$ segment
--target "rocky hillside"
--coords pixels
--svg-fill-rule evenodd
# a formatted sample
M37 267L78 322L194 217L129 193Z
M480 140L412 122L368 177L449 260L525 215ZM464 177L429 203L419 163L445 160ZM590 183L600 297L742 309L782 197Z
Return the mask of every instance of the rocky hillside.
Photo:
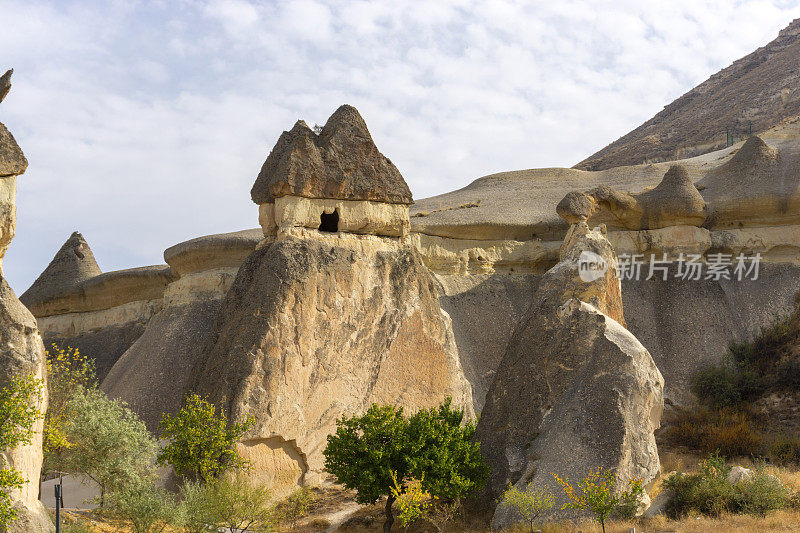
M668 105L651 119L632 131L576 165L575 169L600 170L626 165L675 160L706 153L726 146L726 128L747 129L752 121L752 133L762 132L776 125L786 118L800 114L800 18L779 33L778 37L767 45L740 59Z

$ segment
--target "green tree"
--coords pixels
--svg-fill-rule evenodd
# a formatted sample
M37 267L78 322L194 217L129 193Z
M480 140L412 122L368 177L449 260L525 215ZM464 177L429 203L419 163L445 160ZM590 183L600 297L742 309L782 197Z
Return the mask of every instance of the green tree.
M109 399L101 390L77 387L69 403L69 422L66 429L66 436L73 445L63 452L63 463L66 471L87 476L99 485L101 492L99 504L104 507L106 492L142 482L152 476L155 459L156 442L140 418L121 401Z
M325 452L325 468L346 488L357 491L356 502L364 504L374 504L381 496L387 496L383 532L390 533L393 522L392 506L396 498L392 492L393 478L402 479L409 477L409 460L408 423L403 414L403 409L390 406L380 406L373 404L364 415L350 417L344 416L337 421L337 430L335 434L328 436Z
M534 525L542 513L552 508L554 504L554 497L551 492L546 489L536 489L529 486L526 490L521 490L515 486L511 485L505 492L500 505L513 511L529 524L531 533L534 533Z
M169 441L158 455L158 463L171 465L179 476L192 480L209 481L227 470L244 467L247 463L240 456L236 450L235 446L242 436L252 425L252 418L242 423L229 423L224 413L217 414L215 406L193 393L187 397L185 404L176 415L164 414L160 425L163 439Z
M240 471L235 471L210 480L206 483L188 482L181 489L186 508L186 531L191 533L209 530L208 526L228 528L232 531L259 530L270 530L274 524L274 510L271 504L270 492L266 487L252 485Z
M480 452L480 444L473 441L475 430L474 423L463 424L463 411L451 408L451 399L447 398L439 407L421 410L410 417L408 424L408 440L410 447L408 454L411 474L422 481L422 488L433 497L439 500L452 502L482 487L488 478L489 471Z
M4 388L0 389L0 450L7 450L30 444L33 437L35 423L43 417L38 408L41 399L42 385L40 380L32 376L12 378ZM18 517L18 512L12 505L12 492L20 489L27 482L18 470L3 467L0 471L0 526L7 527Z
M357 491L357 500L361 503L373 503L382 496L386 496L384 531L389 532L394 519L391 508L398 496L391 490L397 485L396 480L419 479L422 490L429 494L442 509L448 509L463 496L481 487L488 477L488 470L479 452L479 443L472 442L475 429L473 424L462 425L464 412L451 408L451 402L448 398L440 407L420 411L408 419L404 417L402 408L372 405L364 415L339 419L336 433L328 437L328 443L325 451L326 469L346 487Z

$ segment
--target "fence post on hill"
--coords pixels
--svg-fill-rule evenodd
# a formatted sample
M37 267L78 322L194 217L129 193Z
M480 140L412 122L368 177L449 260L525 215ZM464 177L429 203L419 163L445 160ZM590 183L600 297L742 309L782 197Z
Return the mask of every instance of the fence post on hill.
M61 506L59 502L61 501L61 484L54 484L55 496L55 527L56 533L60 533L61 527L60 516L60 512Z

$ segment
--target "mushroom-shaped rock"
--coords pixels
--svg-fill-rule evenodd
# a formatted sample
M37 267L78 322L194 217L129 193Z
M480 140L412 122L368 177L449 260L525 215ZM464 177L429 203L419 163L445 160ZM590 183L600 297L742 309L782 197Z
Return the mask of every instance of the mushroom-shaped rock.
M732 173L757 170L769 167L778 159L778 151L767 145L761 137L755 135L748 138L747 140L731 159L717 169L717 173Z
M691 179L686 168L680 165L672 165L658 186L637 196L643 207L643 214L640 226L644 229L656 229L676 225L700 226L705 220L707 215L705 201Z
M642 207L635 197L626 192L616 190L604 184L587 192L594 200L598 206L591 221L592 225L603 224L614 229L638 229L642 216Z
M349 200L362 200L407 205L413 203L410 191L398 169L376 147L363 119L354 107L344 104L330 117L318 136L302 121L298 121L290 131L283 133L264 163L251 191L251 199L258 204L274 203L275 199L287 195L314 198Z
M68 291L81 283L102 273L87 242L81 234L75 231L62 246L49 264L27 291L20 296L20 300L29 308L33 309L45 302Z
M610 228L630 230L655 229L676 225L700 226L706 220L706 210L705 201L693 183L686 169L679 165L673 165L666 173L660 183L653 189L637 194L632 194L602 185L585 193L600 207L593 212L592 224L605 224Z
M574 224L580 222L585 222L593 214L596 204L594 199L587 194L576 191L572 191L567 194L559 203L556 208L557 214L569 224Z

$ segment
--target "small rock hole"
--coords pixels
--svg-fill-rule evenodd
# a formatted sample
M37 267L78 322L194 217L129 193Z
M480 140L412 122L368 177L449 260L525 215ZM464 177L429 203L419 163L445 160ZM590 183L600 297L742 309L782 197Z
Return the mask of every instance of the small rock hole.
M338 226L339 218L338 209L331 213L327 213L323 212L321 215L321 223L319 227L319 231L330 232L338 232Z

